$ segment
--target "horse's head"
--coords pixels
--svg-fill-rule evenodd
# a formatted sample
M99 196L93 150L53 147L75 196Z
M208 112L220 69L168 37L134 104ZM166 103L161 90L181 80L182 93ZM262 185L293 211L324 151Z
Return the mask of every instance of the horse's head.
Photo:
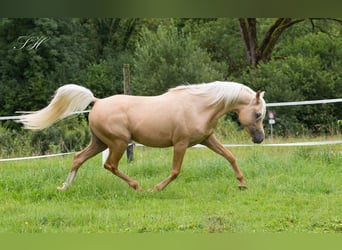
M259 90L256 94L249 103L249 104L241 106L238 113L240 122L248 131L252 137L253 142L256 143L260 143L264 140L265 136L263 126L263 120L265 116L266 112L266 106L265 102L263 98L265 92L260 92Z

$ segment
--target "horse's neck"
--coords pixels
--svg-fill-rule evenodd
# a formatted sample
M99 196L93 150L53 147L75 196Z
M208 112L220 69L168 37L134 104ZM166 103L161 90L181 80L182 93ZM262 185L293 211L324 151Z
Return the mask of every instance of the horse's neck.
M242 108L247 106L250 105L253 99L254 95L252 92L253 91L248 91L242 90L243 94L242 92L233 104L229 107L227 112L231 111L234 112L239 113Z

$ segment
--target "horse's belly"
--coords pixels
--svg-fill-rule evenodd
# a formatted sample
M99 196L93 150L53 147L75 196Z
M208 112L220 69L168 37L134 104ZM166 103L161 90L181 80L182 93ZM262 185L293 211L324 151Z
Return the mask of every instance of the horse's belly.
M172 139L169 132L165 132L158 130L153 130L145 131L139 130L141 131L136 131L132 133L132 140L133 140L138 143L142 144L146 146L155 147L169 147L173 145Z

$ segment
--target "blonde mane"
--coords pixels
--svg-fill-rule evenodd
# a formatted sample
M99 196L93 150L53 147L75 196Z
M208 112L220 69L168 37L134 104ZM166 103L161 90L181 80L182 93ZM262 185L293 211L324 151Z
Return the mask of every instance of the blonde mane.
M242 84L234 82L225 82L217 81L210 83L206 83L187 85L183 85L170 89L169 92L176 91L187 91L193 95L205 96L210 98L210 106L220 102L224 102L226 108L229 104L230 105L235 103L243 91L251 92L249 93L254 94L256 93L253 90L246 86Z

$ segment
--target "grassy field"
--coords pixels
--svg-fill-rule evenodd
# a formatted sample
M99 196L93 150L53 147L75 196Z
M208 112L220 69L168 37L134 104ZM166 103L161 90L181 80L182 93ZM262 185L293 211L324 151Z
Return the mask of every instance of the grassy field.
M224 159L206 149L188 149L180 176L163 191L155 193L142 192L138 193L102 167L100 155L86 162L81 168L71 189L64 193L57 193L56 188L66 179L73 156L68 156L46 159L0 163L0 232L184 232L289 232L319 232L342 233L342 145L304 147L264 147L232 148L248 184L248 189L243 191L238 189L238 183L230 166ZM140 182L144 190L153 187L169 174L172 153L171 149L153 149L140 147L135 149L135 161L129 165L123 157L120 169Z

